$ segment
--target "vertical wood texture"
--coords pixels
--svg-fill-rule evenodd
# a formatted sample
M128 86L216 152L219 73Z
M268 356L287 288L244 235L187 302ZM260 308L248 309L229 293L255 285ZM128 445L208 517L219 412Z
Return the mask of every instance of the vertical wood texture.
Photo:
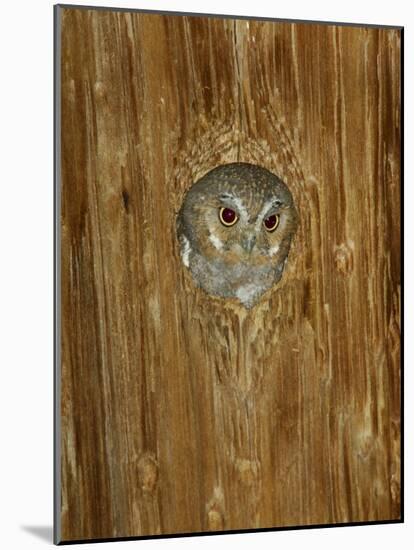
M400 338L400 30L68 9L62 9L62 128L62 282L62 461L61 540L398 519L400 515ZM292 190L301 220L282 282L250 312L231 301L212 298L195 288L179 257L174 221L184 194L194 181L217 165L239 160L259 164L281 176Z

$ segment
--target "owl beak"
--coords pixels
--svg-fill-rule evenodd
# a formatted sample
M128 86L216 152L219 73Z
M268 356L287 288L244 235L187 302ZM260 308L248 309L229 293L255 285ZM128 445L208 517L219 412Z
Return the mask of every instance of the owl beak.
M242 247L246 252L250 254L255 245L256 241L256 235L248 235L243 238L242 243Z

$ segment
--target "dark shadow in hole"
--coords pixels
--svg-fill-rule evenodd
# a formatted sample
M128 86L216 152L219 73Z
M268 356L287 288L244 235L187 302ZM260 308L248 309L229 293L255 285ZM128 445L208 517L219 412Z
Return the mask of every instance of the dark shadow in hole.
M22 525L21 529L41 539L48 542L53 543L53 527L51 526L30 526Z

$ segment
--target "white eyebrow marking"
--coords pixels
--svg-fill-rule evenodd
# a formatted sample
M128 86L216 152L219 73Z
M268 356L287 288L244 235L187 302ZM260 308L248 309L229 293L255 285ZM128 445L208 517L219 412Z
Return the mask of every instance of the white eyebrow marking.
M259 214L257 218L256 227L258 229L263 221L267 212L273 207L277 207L281 205L283 203L279 200L274 198L268 201L267 201Z
M281 205L283 203L277 199L272 199L268 201L267 201L264 206L259 215L259 217L263 216L273 207L277 207Z
M210 234L209 237L209 239L212 243L214 247L218 250L222 250L223 246L223 244L221 240L215 235L214 234Z
M236 208L241 217L248 219L248 213L241 200L241 199L232 195L226 193L221 195L221 198L228 201L232 202Z

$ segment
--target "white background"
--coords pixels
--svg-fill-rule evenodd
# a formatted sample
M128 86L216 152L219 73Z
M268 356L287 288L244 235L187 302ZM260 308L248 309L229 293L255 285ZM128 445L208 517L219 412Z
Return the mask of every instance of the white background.
M53 50L52 45L53 2L49 0L9 0L1 5L0 18L0 325L0 547L9 550L51 545L53 464L52 441L52 262L52 143L52 75ZM413 357L413 291L409 282L413 274L413 256L409 246L413 233L414 216L409 212L413 202L413 84L414 18L410 11L410 2L401 0L375 1L348 0L340 2L311 0L279 2L235 0L88 1L83 4L182 11L399 25L405 25L406 78L405 97L406 194L405 198L407 247L406 254L406 329L406 457L406 524L237 535L113 543L104 547L155 549L211 548L246 549L253 545L268 548L346 549L371 547L376 549L413 548L414 531L413 512L413 401L411 364ZM83 548L97 548L103 545L88 545Z

